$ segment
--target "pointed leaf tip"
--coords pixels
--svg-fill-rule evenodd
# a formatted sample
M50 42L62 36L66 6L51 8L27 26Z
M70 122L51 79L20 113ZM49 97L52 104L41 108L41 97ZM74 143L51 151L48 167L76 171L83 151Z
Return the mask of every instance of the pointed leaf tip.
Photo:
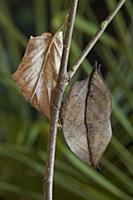
M62 123L62 127L65 139L68 145L73 152L77 156L82 160L92 166L96 167L111 138L112 133L111 129L110 118L112 107L111 95L109 90L106 84L103 79L99 73L98 68L96 68L90 75L86 80L76 82L72 87L62 107L61 113Z
M54 90L56 86L62 54L63 46L63 36L62 31L58 32L53 36L51 33L43 33L42 35L35 37L31 36L28 43L24 56L17 70L12 76L12 77L15 81L21 92L24 96L26 100L30 102L32 106L33 106L51 120L51 115L52 95Z

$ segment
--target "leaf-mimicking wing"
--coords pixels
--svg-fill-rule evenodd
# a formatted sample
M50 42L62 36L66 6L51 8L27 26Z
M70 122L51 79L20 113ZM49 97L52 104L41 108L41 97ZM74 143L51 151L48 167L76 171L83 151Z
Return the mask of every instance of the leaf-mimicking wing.
M111 127L110 118L112 107L111 95L109 90L101 75L100 71L97 68L93 70L92 75L90 79L89 86L89 90L87 98L86 107L86 119L87 133L91 158L92 166L96 166L99 161L109 142L111 138L112 132Z
M54 90L56 86L59 69L62 55L63 45L63 36L61 31L53 35L50 33L44 33L40 36L36 37L31 36L29 41L23 58L16 72L12 76L15 81L16 81L17 85L27 101L28 101L37 109L50 119L51 117L51 113L52 95Z
M111 138L112 133L111 128L110 121L111 109L112 111L111 103L112 105L110 92L101 75L99 68L95 68L86 80L76 82L72 87L62 107L61 117L62 121L62 127L65 139L68 145L73 152L82 160L90 165L96 167Z
M87 137L86 133L86 129L84 121L85 113L85 100L87 95L87 91L89 79L89 77L85 80L76 82L71 89L62 107L62 111L61 115L62 121L62 126L65 139L68 145L72 151L74 153L82 160L90 164L90 159L88 149Z

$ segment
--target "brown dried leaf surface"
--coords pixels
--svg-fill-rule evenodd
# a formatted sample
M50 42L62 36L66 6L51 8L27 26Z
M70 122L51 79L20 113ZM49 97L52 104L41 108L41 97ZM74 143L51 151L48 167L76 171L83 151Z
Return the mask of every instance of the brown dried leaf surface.
M29 41L23 58L17 70L13 75L13 78L16 82L20 90L24 96L26 100L30 102L32 106L33 106L41 112L47 117L50 119L51 117L51 113L52 95L54 90L56 86L59 70L62 55L63 45L63 36L61 31L57 32L54 36L50 33L44 33L40 36L36 37L31 36Z
M87 133L88 137L89 147L91 158L91 162L93 166L97 165L111 138L112 134L110 119L110 117L112 109L112 104L111 95L109 89L104 81L102 77L99 69L94 69L91 76L89 86L89 90L86 103L86 117Z
M90 164L90 159L88 149L88 144L87 140L86 129L84 121L85 113L85 102L87 94L87 90L89 82L89 77L85 80L76 82L72 87L62 107L62 111L61 115L62 121L62 127L65 139L68 145L72 151L74 153L82 160Z
M67 97L67 98L62 107L62 111L61 115L62 119L62 125L64 136L68 145L73 152L82 160L90 165L96 166L98 163L110 140L112 134L110 122L111 106L111 97L110 92L107 86L104 82L102 78L98 69L95 69L88 78L82 81L76 82L73 86Z

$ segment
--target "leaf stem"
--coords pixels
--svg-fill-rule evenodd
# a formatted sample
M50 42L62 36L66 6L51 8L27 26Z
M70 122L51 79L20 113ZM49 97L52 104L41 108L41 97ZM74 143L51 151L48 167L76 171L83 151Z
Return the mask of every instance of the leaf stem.
M84 60L85 58L94 46L104 32L105 30L112 20L116 15L120 9L126 1L127 0L120 0L116 6L105 20L101 22L101 23L93 38L91 40L87 45L80 56L79 57L76 62L72 67L70 71L68 72L69 78L69 80L73 77L81 64Z
M56 141L57 131L59 116L59 114L62 98L65 86L66 78L65 79L66 76L68 61L72 36L74 24L77 9L78 1L79 0L73 0L72 3L71 9L69 13L67 24L67 27L65 36L63 52L62 57L61 64L58 81L57 85L57 89L56 91L54 104L52 112L51 124L49 137L48 142L47 153L46 166L44 180L44 194L43 196L45 200L52 200L53 198L53 183L54 169L55 157Z

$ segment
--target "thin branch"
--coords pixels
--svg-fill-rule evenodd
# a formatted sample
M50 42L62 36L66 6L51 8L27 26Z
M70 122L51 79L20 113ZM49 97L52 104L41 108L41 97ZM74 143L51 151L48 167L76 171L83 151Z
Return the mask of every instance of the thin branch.
M80 56L77 60L77 61L74 65L70 71L69 73L68 71L69 79L69 80L73 77L81 64L84 60L85 58L94 46L104 32L105 30L112 20L116 15L120 9L126 1L127 0L120 0L114 9L110 14L100 25L97 31L94 36L85 48Z
M57 88L52 114L51 126L50 131L48 142L47 153L46 167L45 171L44 184L44 199L47 200L52 200L53 198L53 181L54 171L55 155L56 143L57 129L59 117L59 113L62 99L63 94L65 85L65 79L67 68L68 61L72 36L74 24L76 13L78 2L78 0L73 0L72 6L68 17L67 27L64 44L62 59L61 64L58 81Z

